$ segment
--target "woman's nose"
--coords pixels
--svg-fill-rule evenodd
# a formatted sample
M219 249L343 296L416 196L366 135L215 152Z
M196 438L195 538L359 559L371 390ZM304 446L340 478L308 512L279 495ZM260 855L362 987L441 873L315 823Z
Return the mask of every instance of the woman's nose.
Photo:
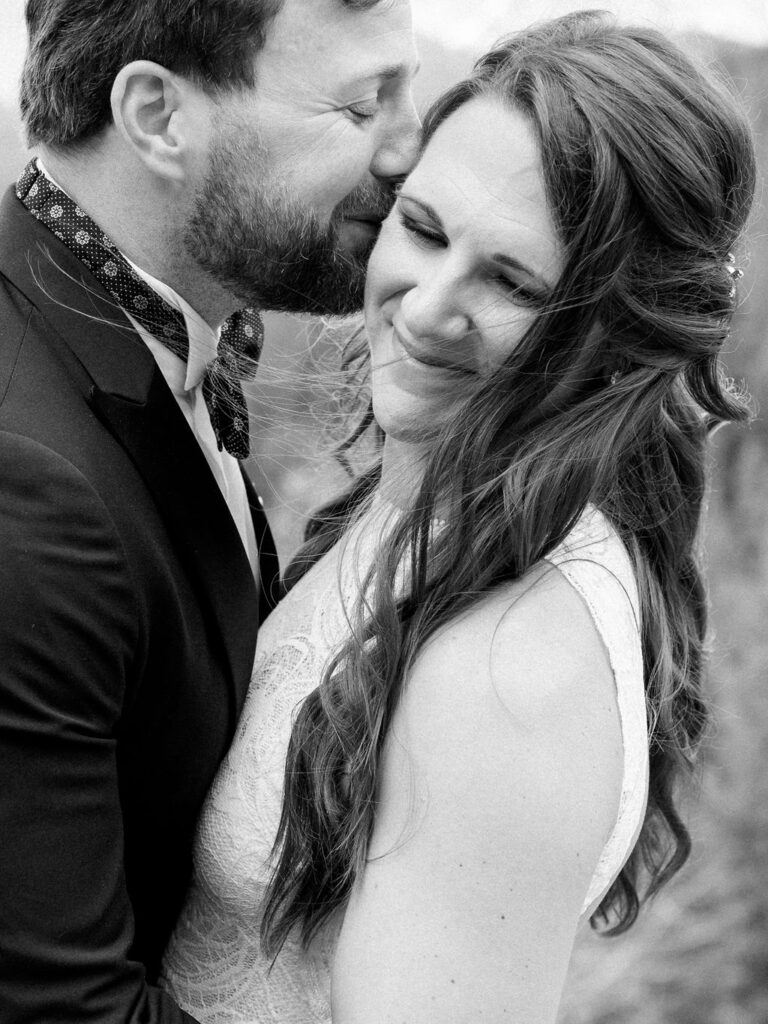
M464 304L460 287L446 275L415 284L403 297L401 303L401 313L405 327L414 336L449 342L461 341L472 331L472 320Z

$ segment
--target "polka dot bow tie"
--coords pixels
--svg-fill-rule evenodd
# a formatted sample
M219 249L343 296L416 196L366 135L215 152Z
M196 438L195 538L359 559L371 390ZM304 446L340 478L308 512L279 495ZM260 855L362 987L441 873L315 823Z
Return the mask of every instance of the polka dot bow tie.
M123 309L186 363L189 349L189 341L184 317L140 278L106 234L62 191L45 176L34 159L26 168L16 186L16 193L21 202L74 253ZM244 309L232 315L222 326L216 359L208 365L202 384L203 394L218 444L240 461L249 456L249 432L248 413L241 382L254 376L263 340L263 324L255 309Z

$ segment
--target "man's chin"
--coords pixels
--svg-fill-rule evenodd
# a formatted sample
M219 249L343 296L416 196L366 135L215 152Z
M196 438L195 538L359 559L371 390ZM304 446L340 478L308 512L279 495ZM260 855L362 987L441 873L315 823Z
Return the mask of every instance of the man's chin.
M363 308L365 280L364 268L360 263L355 269L350 260L331 268L317 268L315 273L304 274L289 283L285 281L240 281L236 293L243 304L275 312L324 316L345 316L360 312Z
M367 262L378 234L379 226L375 219L343 218L323 233L313 225L310 230L298 220L279 225L280 231L261 231L243 219L244 227L233 236L224 229L225 219L222 215L211 225L201 216L184 240L187 250L198 262L245 305L273 311L330 316L349 315L362 309Z

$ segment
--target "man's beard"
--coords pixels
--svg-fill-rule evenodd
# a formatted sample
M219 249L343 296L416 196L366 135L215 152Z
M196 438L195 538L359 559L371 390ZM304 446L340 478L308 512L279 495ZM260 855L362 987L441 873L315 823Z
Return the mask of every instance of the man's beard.
M183 246L196 262L246 305L278 311L333 315L344 315L362 310L367 262L375 239L356 252L348 252L340 246L339 230L346 216L357 214L383 221L391 208L395 197L389 188L360 185L335 208L328 226L322 227L314 213L262 175L263 183L256 181L264 158L243 136L237 137L231 131L223 132L212 149L208 174L195 198L194 209L183 235Z

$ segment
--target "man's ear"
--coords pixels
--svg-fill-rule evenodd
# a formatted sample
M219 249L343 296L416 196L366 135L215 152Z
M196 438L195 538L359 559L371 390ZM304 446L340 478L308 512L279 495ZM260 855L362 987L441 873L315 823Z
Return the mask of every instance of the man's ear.
M124 66L115 78L111 94L111 106L115 129L141 162L154 174L170 182L184 183L198 152L206 114L200 90L185 79L162 66L149 61L135 61Z

